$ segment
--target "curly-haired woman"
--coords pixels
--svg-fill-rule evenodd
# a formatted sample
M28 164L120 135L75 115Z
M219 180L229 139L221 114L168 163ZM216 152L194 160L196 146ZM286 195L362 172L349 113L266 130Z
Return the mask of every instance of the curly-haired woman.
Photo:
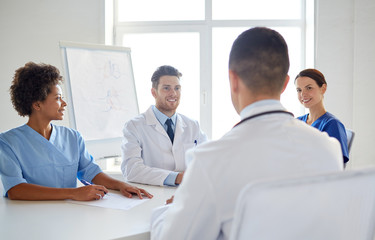
M22 67L16 70L10 90L12 104L19 115L28 117L27 123L21 126L0 134L0 173L4 189L4 195L10 199L25 200L49 200L70 199L83 201L88 200L101 199L110 189L119 190L125 196L130 197L136 193L141 199L142 196L153 197L148 192L112 178L102 172L99 166L95 164L91 155L87 152L82 136L75 130L65 127L52 124L51 120L63 120L66 103L63 99L60 85L62 81L59 70L52 65L29 62ZM93 183L83 187L76 188L77 177L84 182Z

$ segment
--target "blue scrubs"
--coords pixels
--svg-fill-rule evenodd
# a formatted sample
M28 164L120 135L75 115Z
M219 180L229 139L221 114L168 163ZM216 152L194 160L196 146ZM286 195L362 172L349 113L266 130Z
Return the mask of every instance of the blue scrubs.
M78 132L72 129L51 124L52 128L50 139L48 140L42 136L26 124L0 134L0 172L1 178L4 188L4 196L6 196L9 189L21 183L30 183L48 187L61 188L76 188L77 178L86 180L90 182L102 170L94 163L93 158L87 151L82 137Z
M335 116L328 112L327 112L310 125L322 131L327 132L328 135L335 138L340 142L343 154L343 160L346 164L349 160L348 145L346 131L344 126ZM309 114L308 114L298 117L298 119L303 121L306 122Z

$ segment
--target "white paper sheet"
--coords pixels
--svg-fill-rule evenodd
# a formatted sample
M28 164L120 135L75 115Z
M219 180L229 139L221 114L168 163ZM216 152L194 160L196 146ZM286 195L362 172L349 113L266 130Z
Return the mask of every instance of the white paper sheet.
M121 49L117 50L111 49L93 49L90 47L67 47L66 50L68 76L67 80L71 93L71 102L68 106L74 113L75 122L76 128L81 134L86 141L119 138L123 137L122 131L124 122L139 114L137 99L131 61L130 50Z
M110 192L104 196L103 199L90 201L77 201L69 200L70 203L85 205L115 209L128 210L149 200L149 198L145 197L141 199L140 200L138 196L133 196L132 198L128 198L116 192Z

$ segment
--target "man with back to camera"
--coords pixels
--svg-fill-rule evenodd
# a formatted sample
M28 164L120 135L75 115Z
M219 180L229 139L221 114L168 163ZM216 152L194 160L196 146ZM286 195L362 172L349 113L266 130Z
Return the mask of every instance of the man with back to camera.
M151 227L151 239L206 239L229 239L236 200L243 187L253 181L270 178L309 175L343 170L343 166L341 149L338 141L294 118L280 103L280 95L286 88L289 78L288 74L289 64L288 50L286 42L278 32L267 28L257 27L244 32L234 41L229 58L229 76L231 95L233 105L242 120L230 131L220 139L205 144L187 152L187 159L189 163L182 183L178 188L171 204L155 209L153 213Z
M153 74L151 79L152 83L151 93L155 99L155 105L151 106L147 111L132 119L125 124L123 131L124 136L122 146L122 162L121 169L124 176L128 181L154 185L164 185L175 186L181 183L186 168L185 163L185 151L207 141L207 137L200 129L198 122L176 112L178 105L179 107L181 91L180 78L182 75L177 69L171 66L164 65L159 67Z

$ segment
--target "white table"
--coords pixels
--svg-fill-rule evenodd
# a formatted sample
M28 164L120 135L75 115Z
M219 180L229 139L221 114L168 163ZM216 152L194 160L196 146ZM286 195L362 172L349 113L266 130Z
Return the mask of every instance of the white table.
M171 187L162 187L137 184L132 184L145 189L155 196L152 199L127 211L123 210L110 209L74 204L64 201L24 201L10 200L0 196L0 238L8 240L13 239L35 239L42 240L46 239L50 240L52 239L56 240L60 239L67 240L78 239L82 240L89 239L125 239L130 240L150 238L150 220L152 209L165 204L165 200L171 197L174 193L176 189ZM2 194L2 184L0 180L1 190Z

